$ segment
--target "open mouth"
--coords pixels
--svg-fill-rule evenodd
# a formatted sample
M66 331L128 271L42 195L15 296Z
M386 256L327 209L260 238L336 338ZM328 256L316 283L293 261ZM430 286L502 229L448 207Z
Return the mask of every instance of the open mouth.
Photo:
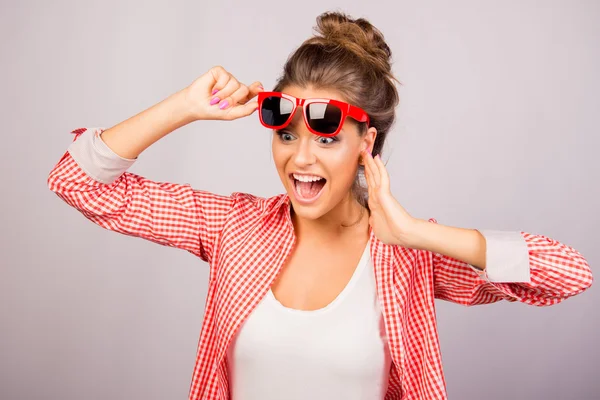
M326 183L326 179L322 177L314 175L301 175L292 173L289 176L291 180L295 195L297 200L303 203L311 203L317 200L320 195L321 194Z

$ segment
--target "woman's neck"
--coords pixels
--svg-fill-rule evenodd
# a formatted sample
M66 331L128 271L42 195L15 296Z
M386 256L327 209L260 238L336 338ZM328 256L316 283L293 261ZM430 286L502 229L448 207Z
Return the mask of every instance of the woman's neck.
M309 219L300 217L291 210L291 216L297 237L313 239L320 243L325 243L335 241L346 238L355 238L363 235L368 238L369 232L369 210L353 199L352 200L340 202L336 207L326 214L317 219Z

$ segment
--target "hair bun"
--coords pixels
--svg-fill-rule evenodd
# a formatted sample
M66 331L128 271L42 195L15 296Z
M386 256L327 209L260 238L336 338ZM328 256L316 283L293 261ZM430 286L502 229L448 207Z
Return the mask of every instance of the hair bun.
M375 64L382 67L388 73L391 69L391 50L385 41L382 33L368 21L362 18L354 19L342 12L325 12L317 17L317 24L314 29L324 40L333 44L345 47L359 54L360 56L368 58Z

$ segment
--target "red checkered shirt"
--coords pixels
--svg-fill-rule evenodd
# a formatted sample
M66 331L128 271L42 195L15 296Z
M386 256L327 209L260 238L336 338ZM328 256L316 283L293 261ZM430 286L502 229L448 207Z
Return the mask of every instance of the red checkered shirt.
M100 138L103 128L81 128L72 132L76 135L68 150L49 174L48 185L58 196L93 222L106 229L141 238L163 245L187 250L209 264L208 295L189 395L189 400L230 399L225 352L236 331L266 294L293 248L295 236L290 214L290 200L286 193L267 198L237 192L226 196L195 189L186 184L156 182L126 171L136 160L119 157ZM491 303L502 300L540 306L553 305L588 288L593 280L590 268L584 257L573 248L545 236L516 231L479 230L486 239L486 269L482 271L462 261L429 251L384 244L371 231L369 239L379 301L382 309L392 362L386 399L418 400L447 399L437 330L434 299L442 299L467 306Z

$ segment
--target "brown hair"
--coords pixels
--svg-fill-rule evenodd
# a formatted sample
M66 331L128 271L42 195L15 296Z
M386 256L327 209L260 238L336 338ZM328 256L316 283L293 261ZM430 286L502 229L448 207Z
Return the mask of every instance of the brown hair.
M393 81L400 83L391 73L391 51L385 41L382 33L364 18L353 19L343 12L325 12L318 16L315 30L318 34L306 40L289 56L284 66L282 74L272 91L281 91L287 86L293 85L305 88L312 86L327 89L332 89L340 92L346 101L365 110L369 116L371 125L377 129L377 135L372 152L373 156L381 153L387 135L395 120L395 108L399 102L399 96ZM364 166L361 165L352 188L353 195L363 206L367 207L367 190L360 180L364 173ZM367 130L366 123L360 123L359 128L360 135L364 135Z

